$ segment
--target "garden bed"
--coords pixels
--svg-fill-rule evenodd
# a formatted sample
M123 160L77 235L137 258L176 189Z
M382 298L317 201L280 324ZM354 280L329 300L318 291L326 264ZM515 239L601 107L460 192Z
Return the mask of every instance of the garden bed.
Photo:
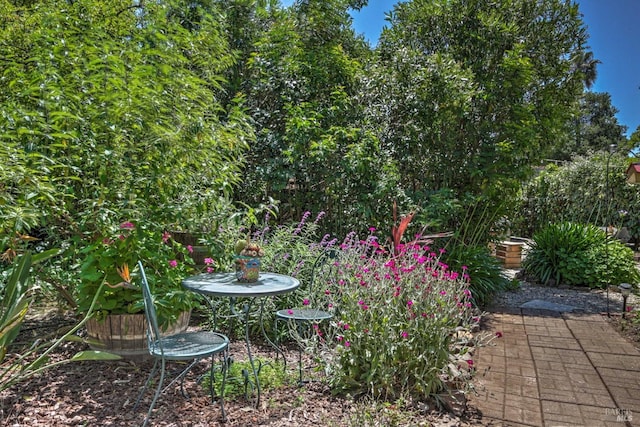
M140 388L146 380L152 366L152 360L133 361L122 360L103 362L93 361L70 363L47 371L42 375L0 394L0 420L3 426L48 426L93 425L128 426L142 424L152 394L148 391L144 401L136 410L132 410ZM285 349L292 383L275 389L263 390L260 408L254 408L243 396L228 399L225 403L228 419L226 426L290 426L311 425L334 426L390 425L461 426L482 425L474 416L472 408L461 417L435 410L435 405L404 408L364 400L356 401L347 397L334 397L324 382L312 382L300 388L295 383L298 353L295 348ZM211 402L207 393L195 380L207 370L207 362L202 362L188 375L185 386L191 397L188 401L180 394L179 385L167 390L158 401L151 424L157 426L221 426L219 405ZM18 341L27 342L33 335L44 336L73 324L73 318L52 311L48 316L40 316L25 323L22 335ZM51 356L53 360L62 360L87 347L80 343L67 343ZM236 361L247 360L243 340L233 340L230 351ZM274 354L269 347L255 345L254 357L274 358ZM174 371L182 366L170 362L169 370Z

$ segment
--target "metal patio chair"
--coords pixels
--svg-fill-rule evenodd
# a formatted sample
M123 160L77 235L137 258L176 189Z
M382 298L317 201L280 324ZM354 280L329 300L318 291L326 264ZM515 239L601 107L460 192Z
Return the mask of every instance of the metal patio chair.
M192 367L203 358L211 357L210 382L210 392L213 403L215 393L213 385L214 381L215 359L216 354L220 357L220 361L222 376L221 392L219 398L221 409L222 419L226 421L226 415L224 405L224 391L227 375L229 360L228 352L229 344L228 337L220 333L209 331L186 332L169 335L161 335L153 299L142 263L139 264L147 325L147 335L148 349L155 362L149 377L140 393L134 407L135 411L157 371L160 364L160 378L151 404L142 427L147 425L157 400L161 393L165 377L166 361L192 361L167 387L180 379L182 395L187 397L183 386L184 378Z
M275 321L275 329L277 334L277 325L279 321L285 321L290 325L294 324L299 336L302 336L303 329L317 325L334 317L332 312L317 307L310 301L309 305L297 308L282 309L276 312ZM332 279L338 267L339 250L335 249L328 249L318 256L313 265L311 278L305 291L309 295L314 295L314 287L321 278L325 278ZM299 346L298 364L299 376L299 385L303 385L306 381L303 380L302 356L303 348ZM286 371L286 357L283 364Z

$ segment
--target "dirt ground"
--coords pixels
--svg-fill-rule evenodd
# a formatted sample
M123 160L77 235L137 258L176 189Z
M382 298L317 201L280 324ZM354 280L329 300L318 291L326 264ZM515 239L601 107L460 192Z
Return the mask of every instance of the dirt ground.
M185 389L191 398L184 399L178 385L172 386L161 395L149 425L160 426L299 426L314 425L339 427L344 426L476 426L481 424L471 408L459 416L436 410L433 404L407 409L373 402L357 401L347 397L334 397L324 382L312 382L301 387L294 383L274 389L263 390L260 405L256 408L253 399L246 399L242 396L224 400L228 420L223 424L219 404L211 401L209 394L196 380L207 370L208 363L204 360L190 372L185 382ZM121 360L105 362L91 361L69 363L46 371L41 375L0 394L0 426L129 426L142 424L152 397L152 392L148 391L137 409L132 409L137 397L152 368L153 360ZM54 314L45 319L33 319L25 323L18 341L27 342L34 337L43 336L62 326L72 324L73 320L59 314ZM62 360L87 347L81 343L66 343L52 356L52 360ZM235 360L246 360L246 350L243 340L233 340L230 351ZM297 353L293 347L285 351L293 379L297 368ZM253 347L255 357L273 358L274 354L270 347L257 345ZM171 361L169 371L175 374L185 366Z
M333 396L326 384L321 381L298 387L293 380L291 385L263 391L260 405L256 408L253 401L241 397L226 398L227 423L222 423L219 403L212 403L207 392L196 380L207 370L208 362L200 362L188 375L185 384L190 399L183 398L179 386L172 386L161 395L149 425L160 426L271 426L275 427L316 425L341 427L352 426L412 426L465 427L483 425L481 418L471 406L456 414L438 411L434 404L419 404L403 408L393 405ZM149 390L137 410L132 409L137 397L152 368L152 360L121 360L105 362L75 362L59 366L0 394L0 426L129 426L142 424L153 394ZM53 312L26 320L17 342L25 344L53 333L62 327L72 325L75 321L71 316ZM640 325L633 325L617 316L610 319L621 334L640 347ZM67 343L51 356L52 361L62 360L88 347L81 343ZM246 349L243 340L233 340L230 352L236 361L246 360ZM285 350L291 377L295 379L298 352L292 347ZM269 359L275 355L270 346L254 345L254 357ZM178 373L184 366L173 361L168 368L171 373ZM6 366L0 366L0 378ZM307 359L304 366L313 364Z

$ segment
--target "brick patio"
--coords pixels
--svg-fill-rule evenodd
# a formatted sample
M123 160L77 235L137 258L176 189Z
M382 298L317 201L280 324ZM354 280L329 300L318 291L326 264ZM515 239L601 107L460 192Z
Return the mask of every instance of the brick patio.
M478 371L475 394L470 396L470 403L481 412L483 423L492 426L543 426L547 427L574 426L640 426L640 351L618 334L602 315L590 314L560 313L546 310L517 309L507 312L490 313L486 325L492 333L501 332L502 336L477 351L475 365Z

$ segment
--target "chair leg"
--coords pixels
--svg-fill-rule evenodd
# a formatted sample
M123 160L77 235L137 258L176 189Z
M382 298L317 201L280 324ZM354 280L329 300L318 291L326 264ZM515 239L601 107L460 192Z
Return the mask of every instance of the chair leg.
M299 350L298 364L299 372L299 379L298 383L300 387L304 385L303 377L302 360L302 348L300 345Z
M180 380L180 388L182 396L186 399L190 398L188 394L184 388L184 382L185 378L188 372L200 361L196 359L187 366L187 368L183 369L181 373L172 380L162 391L163 393L176 382Z
M165 374L165 369L166 363L164 357L161 361L161 373L159 383L148 411L147 416L146 416L142 427L146 427L147 424L151 416L152 411L159 396L161 392Z
M155 359L153 367L151 372L148 378L138 396L132 410L135 411L137 408L141 400L149 386L153 377L154 377L157 370L158 364L158 359Z
M299 379L298 384L301 388L305 383L305 381L303 381L303 374L302 359L303 347L302 345L304 341L302 341L298 343L298 348L299 352L298 357L298 361ZM296 322L297 331L299 337L302 337L302 322Z
M280 338L279 340L278 330L278 326L279 320L276 316L274 323L274 327L275 341L277 347L280 348ZM281 354L282 354L283 364L283 374L286 374L287 362L286 356L285 356L284 352L280 349L280 350L276 352L276 361L277 361L280 355Z
M227 422L227 418L224 403L224 396L226 384L227 377L230 363L230 359L227 352L223 352L222 357L222 381L220 395L220 402L222 418L223 422ZM213 367L212 369L212 376L213 374Z

